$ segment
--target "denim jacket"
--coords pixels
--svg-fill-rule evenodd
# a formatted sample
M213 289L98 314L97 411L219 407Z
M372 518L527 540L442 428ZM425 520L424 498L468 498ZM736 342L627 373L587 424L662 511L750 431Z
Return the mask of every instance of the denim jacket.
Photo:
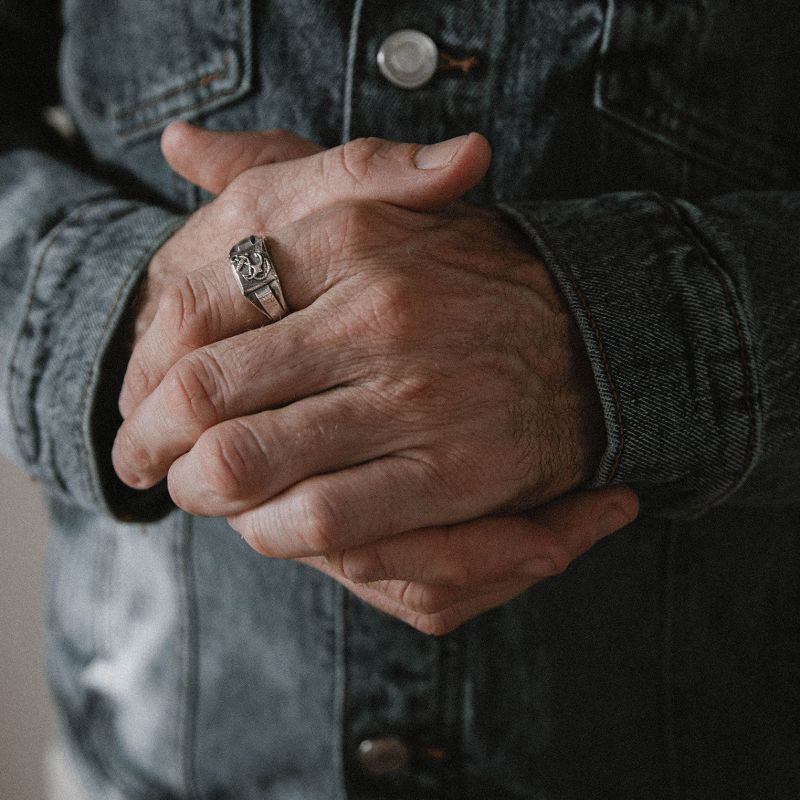
M52 515L47 626L50 677L72 756L91 797L145 800L436 800L797 798L800 792L800 15L798 0L461 0L384 2L362 0L0 0L0 443L44 488ZM643 512L637 523L597 545L565 572L443 638L429 638L361 603L325 577L303 566L259 557L219 520L194 518L170 508L164 491L125 492L109 466L121 371L120 331L136 287L155 249L208 197L173 174L159 154L159 133L176 117L227 130L284 127L329 146L362 134L425 143L477 129L494 147L493 167L469 200L498 205L524 232L559 284L580 329L603 405L608 445L593 485L627 482L642 496ZM447 56L429 84L412 91L394 87L378 70L375 54L388 33L409 28L424 31ZM43 107L65 105L80 136L67 146L43 123ZM376 768L367 748L393 756ZM447 69L460 58L473 68Z

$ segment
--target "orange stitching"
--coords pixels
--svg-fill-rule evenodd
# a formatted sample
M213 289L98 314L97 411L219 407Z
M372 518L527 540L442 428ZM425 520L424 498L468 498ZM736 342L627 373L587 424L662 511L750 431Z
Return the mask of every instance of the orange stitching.
M439 71L459 70L466 76L471 69L479 64L479 59L475 56L470 56L466 58L459 59L447 53L442 51L440 55Z
M130 108L118 111L113 114L114 120L123 120L136 114L141 110L164 101L193 88L200 87L205 87L216 80L220 80L226 77L230 60L229 54L224 54L223 61L226 68L207 73L201 76L172 89L166 91L161 94L137 104Z
M218 92L211 97L207 97L194 103L187 107L179 109L177 113L186 114L203 107L215 99L232 95L239 91L240 85ZM152 121L144 123L132 128L124 128L117 133L120 137L125 138L136 135L138 133L157 127L162 124L167 117L162 116Z

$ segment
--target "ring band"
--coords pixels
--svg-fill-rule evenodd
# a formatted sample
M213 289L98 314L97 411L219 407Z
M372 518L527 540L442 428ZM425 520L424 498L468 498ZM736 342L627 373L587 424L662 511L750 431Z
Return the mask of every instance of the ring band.
M251 235L232 247L229 253L229 263L243 296L268 318L270 323L278 321L289 313L274 263L267 248L264 236Z

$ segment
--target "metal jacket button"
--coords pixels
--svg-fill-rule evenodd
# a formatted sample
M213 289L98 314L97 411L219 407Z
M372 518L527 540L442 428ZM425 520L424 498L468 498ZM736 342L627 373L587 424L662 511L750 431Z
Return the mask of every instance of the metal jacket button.
M436 72L439 61L438 48L432 39L423 32L411 29L403 29L390 34L382 43L377 56L377 61L380 71L389 82L398 87L408 89L418 88L426 84Z
M376 776L388 775L402 770L408 763L410 756L409 748L402 740L396 737L368 738L359 744L357 755L358 762L363 769L370 774Z

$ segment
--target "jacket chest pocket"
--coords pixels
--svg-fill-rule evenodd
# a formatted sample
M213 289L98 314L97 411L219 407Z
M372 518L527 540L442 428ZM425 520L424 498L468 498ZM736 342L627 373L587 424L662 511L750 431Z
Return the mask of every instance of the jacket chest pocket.
M690 167L694 165L723 177L733 185L757 188L788 186L799 175L797 148L800 119L800 61L796 45L800 34L800 5L794 0L768 0L766 8L749 0L672 0L607 0L595 89L595 105L602 114L663 156L665 150Z
M167 122L180 117L189 117L215 109L244 95L251 87L251 27L250 0L81 0L64 0L65 30L61 55L61 83L65 98L83 126L109 134L119 141L140 139L159 131Z

